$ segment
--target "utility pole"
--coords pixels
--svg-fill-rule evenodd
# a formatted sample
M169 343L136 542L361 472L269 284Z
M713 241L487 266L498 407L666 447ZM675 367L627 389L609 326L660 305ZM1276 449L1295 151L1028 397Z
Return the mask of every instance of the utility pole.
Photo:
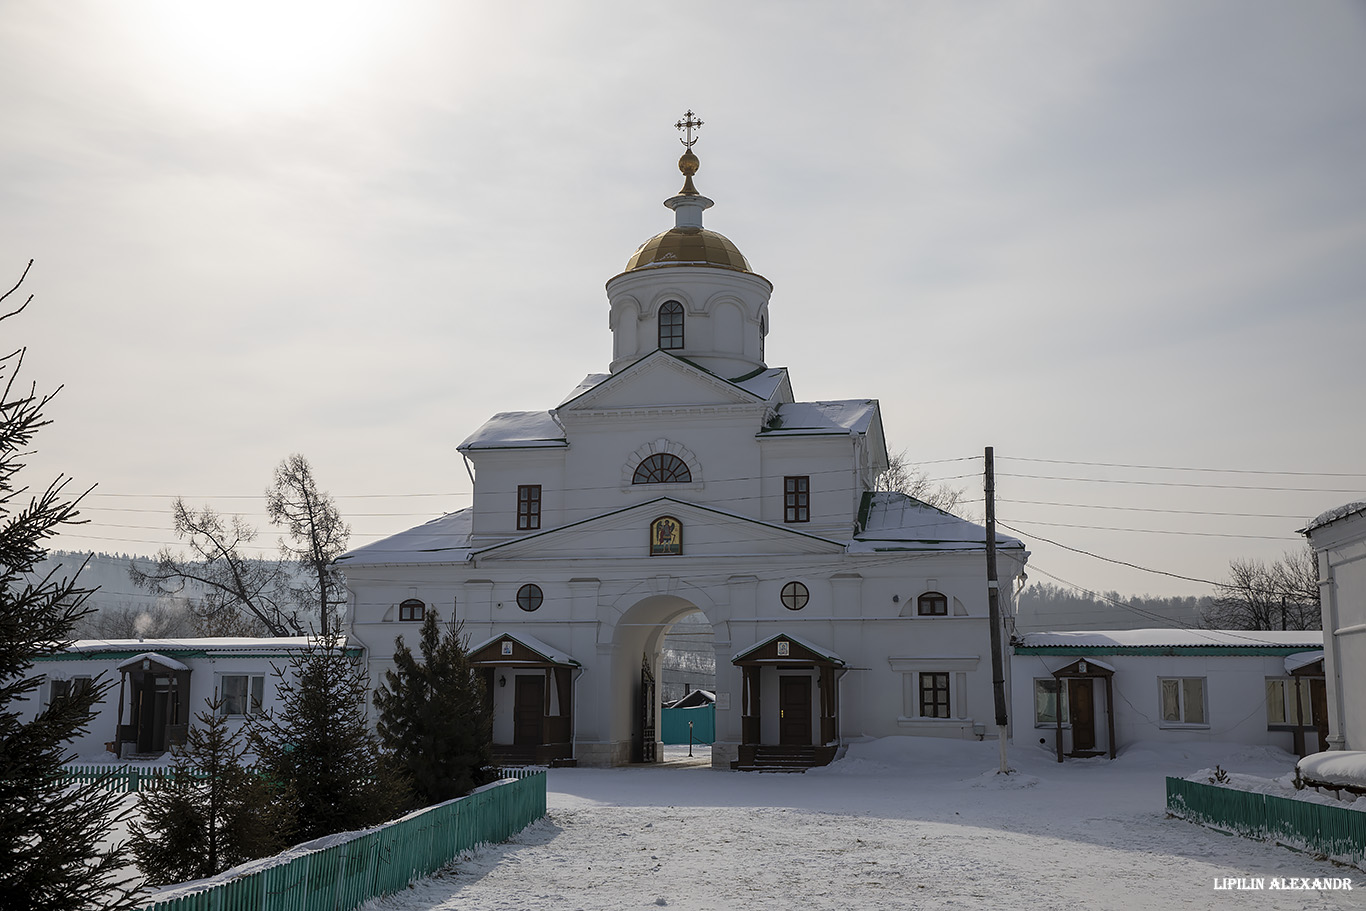
M1010 773L1007 756L1007 728L1008 720L1005 697L1002 646L1002 633L997 566L995 516L994 449L988 445L985 450L985 481L987 570L990 634L995 715L1000 751L1000 774Z

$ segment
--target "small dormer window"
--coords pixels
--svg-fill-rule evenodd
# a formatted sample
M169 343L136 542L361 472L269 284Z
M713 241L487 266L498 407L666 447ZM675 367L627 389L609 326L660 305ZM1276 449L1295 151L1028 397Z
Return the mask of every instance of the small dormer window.
M679 483L692 483L691 473L686 463L678 457L669 453L656 453L646 458L638 465L632 480L632 484Z
M664 303L660 308L658 316L658 347L662 350L675 350L684 348L684 311L682 305L677 301L670 300Z

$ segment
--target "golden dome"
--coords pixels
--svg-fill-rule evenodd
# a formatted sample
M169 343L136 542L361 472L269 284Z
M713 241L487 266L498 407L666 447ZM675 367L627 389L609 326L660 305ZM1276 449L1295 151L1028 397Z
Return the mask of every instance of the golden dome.
M721 234L700 227L688 226L676 226L651 238L641 245L629 260L624 271L669 266L711 266L746 272L751 271L746 259L732 242Z

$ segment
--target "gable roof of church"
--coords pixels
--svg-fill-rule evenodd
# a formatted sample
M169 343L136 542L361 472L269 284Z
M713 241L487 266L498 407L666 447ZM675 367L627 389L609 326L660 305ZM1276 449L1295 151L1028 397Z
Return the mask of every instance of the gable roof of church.
M603 512L585 519L527 534L474 549L470 552L477 557L502 549L525 545L529 542L561 534L570 530L632 512L657 512L661 504L669 504L679 516L695 512L706 513L754 527L820 544L843 548L846 542L796 529L786 524L776 524L699 503L685 501L670 497L658 497L646 501Z
M607 375L589 375L556 410L591 409L594 400L604 394L609 388L630 382L632 375L667 364L692 375L726 395L736 396L735 403L750 402L758 403L767 401L766 396L759 390L721 376L687 358L678 356L661 349L655 349L624 367L616 373ZM749 374L746 379L753 378L757 374Z

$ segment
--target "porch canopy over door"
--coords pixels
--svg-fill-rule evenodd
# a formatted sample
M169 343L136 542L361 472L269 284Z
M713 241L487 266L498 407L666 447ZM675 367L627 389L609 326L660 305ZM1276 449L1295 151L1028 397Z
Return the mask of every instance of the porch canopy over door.
M120 691L116 723L115 749L118 755L123 756L123 744L133 744L132 750L139 753L163 753L172 746L184 744L188 733L190 680L191 669L181 661L153 652L146 652L134 656L120 663L117 668L120 672ZM126 690L130 690L130 724L122 724Z
M1058 683L1057 709L1054 713L1056 721L1056 747L1058 763L1064 760L1062 733L1062 694L1070 682L1076 680L1092 681L1099 679L1105 680L1105 707L1110 759L1116 758L1117 748L1115 734L1112 679L1115 669L1107 664L1087 657L1083 657L1051 673ZM1083 755L1077 749L1074 741L1073 756ZM1089 750L1086 755L1100 755Z
M573 706L573 681L575 671L583 667L579 661L534 637L519 633L502 633L470 648L470 664L483 670L486 687L491 699L494 687L503 685L509 671L516 680L518 671L538 671L544 676L541 691L541 721L534 762L546 764L567 759L572 756ZM495 744L495 754L500 748L513 745Z
M742 745L756 746L761 743L760 675L764 667L795 670L815 669L819 672L820 716L819 747L829 746L838 740L838 680L846 664L838 655L808 641L780 632L735 655L731 662L742 669Z

